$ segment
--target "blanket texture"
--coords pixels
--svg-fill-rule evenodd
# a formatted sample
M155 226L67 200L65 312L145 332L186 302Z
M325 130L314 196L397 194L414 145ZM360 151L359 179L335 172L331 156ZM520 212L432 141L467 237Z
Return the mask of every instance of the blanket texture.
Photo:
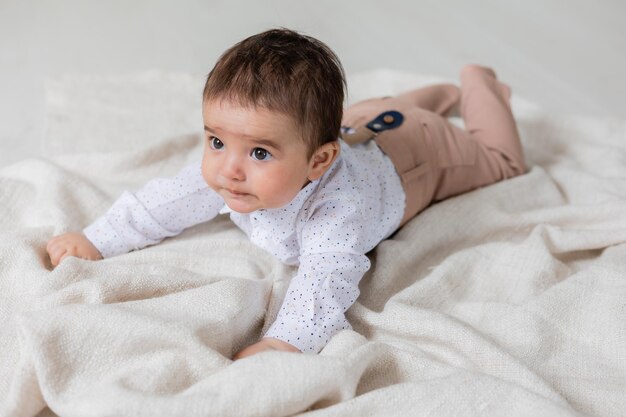
M258 339L274 319L294 271L251 243L224 215L153 247L97 262L70 258L53 270L44 247L53 235L83 227L105 211L122 190L134 190L153 177L172 175L201 154L200 77L154 73L117 77L73 77L51 83L48 92L48 157L21 161L0 171L0 416L48 416L309 416L625 416L626 412L626 129L625 121L549 114L515 96L513 103L529 166L528 174L434 204L370 253L372 267L360 283L361 296L347 314L354 329L337 334L319 355L268 352L232 363L231 354ZM440 79L382 70L349 77L350 101L381 94L392 94ZM158 91L152 100L146 92Z

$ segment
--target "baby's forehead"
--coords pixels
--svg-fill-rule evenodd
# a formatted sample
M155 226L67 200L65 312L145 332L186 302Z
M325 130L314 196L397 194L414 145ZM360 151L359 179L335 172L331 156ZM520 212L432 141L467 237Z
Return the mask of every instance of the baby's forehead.
M282 129L288 128L300 130L302 126L295 114L291 114L283 110L261 104L226 98L219 98L217 99L203 100L203 118L218 121L222 119L227 119L234 115L238 115L259 123L268 124L277 128Z
M203 104L203 116L206 130L215 134L232 135L236 136L276 140L284 144L295 142L305 143L302 126L298 124L294 117L282 111L258 105L253 105L224 99L220 100L205 100Z

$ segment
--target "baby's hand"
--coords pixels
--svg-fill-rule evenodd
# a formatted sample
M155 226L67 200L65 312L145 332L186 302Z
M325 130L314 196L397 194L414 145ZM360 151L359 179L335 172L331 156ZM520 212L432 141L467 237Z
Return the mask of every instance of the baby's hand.
M266 337L266 338L261 339L261 341L247 347L236 354L233 358L233 360L237 360L268 350L274 350L300 353L300 350L288 343L278 339Z
M70 232L52 238L47 244L46 249L50 257L51 262L53 266L57 266L59 264L68 256L72 256L90 260L97 260L102 259L102 256L96 247L81 233Z

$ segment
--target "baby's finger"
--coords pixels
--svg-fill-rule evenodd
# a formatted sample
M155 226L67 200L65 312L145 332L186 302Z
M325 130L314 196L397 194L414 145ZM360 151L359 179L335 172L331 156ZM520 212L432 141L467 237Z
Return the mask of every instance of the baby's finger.
M56 246L52 248L52 249L49 253L52 265L57 266L60 262L62 258L67 252L67 251L64 247L58 246Z
M56 243L52 242L48 242L48 243L46 246L46 250L52 261L53 257L54 259L54 255L58 250L58 246Z
M72 256L72 254L66 251L60 258L58 264L60 264L66 257L71 256Z
M58 241L60 236L55 236L47 242L46 249L49 253L51 251L53 247L57 244Z

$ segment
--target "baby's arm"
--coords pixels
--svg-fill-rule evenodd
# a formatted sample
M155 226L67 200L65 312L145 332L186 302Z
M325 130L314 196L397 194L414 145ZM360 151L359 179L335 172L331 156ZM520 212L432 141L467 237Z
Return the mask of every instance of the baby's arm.
M370 236L371 217L361 211L361 201L353 194L348 193L332 198L320 199L307 210L302 212L302 221L297 229L300 252L298 273L291 279L285 296L276 318L261 340L238 353L235 358L241 358L244 354L252 354L269 349L310 353L318 353L338 331L352 328L344 313L354 304L359 295L359 283L371 264L366 254L381 240L376 236ZM278 348L269 345L276 341L282 342Z
M89 259L98 259L114 256L157 243L166 237L177 235L186 228L209 220L216 216L224 204L223 199L207 186L202 177L200 163L183 168L174 178L158 179L152 180L135 193L125 192L113 205L106 214L84 229L82 233L67 233L53 238L47 246L48 252L54 265L54 261L60 262L67 256L77 256ZM67 248L65 255L60 254L63 250L60 243ZM94 256L93 248L100 255Z
M297 274L291 281L284 300L277 317L265 336L287 342L303 352L318 353L338 331L352 328L344 315L346 310L354 304L359 294L358 283L370 266L370 260L363 254L343 252L325 252L301 256L301 263Z
M365 255L341 252L328 252L308 255L301 257L301 264L297 274L291 281L277 318L264 337L258 342L238 352L232 359L236 360L268 350L315 353L319 352L338 331L351 328L343 313L356 301L359 294L358 283L371 264Z
M351 327L345 316L345 312L352 306L359 296L358 284L365 273L370 267L370 261L365 254L378 242L368 238L367 229L369 222L352 195L345 197L322 200L309 211L310 215L298 232L300 245L299 268L297 273L292 279L276 319L264 336L290 343L303 352L318 353L337 332Z

